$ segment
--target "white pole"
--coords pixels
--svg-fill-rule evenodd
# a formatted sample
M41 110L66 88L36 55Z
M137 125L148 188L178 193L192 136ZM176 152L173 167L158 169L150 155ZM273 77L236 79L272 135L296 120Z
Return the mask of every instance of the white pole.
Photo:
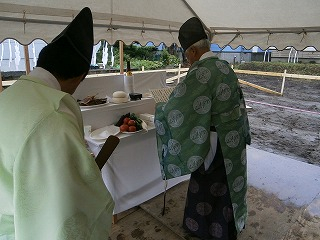
M1 45L1 52L0 63L0 67L1 67L3 59L4 49L4 43L3 41L0 45Z
M181 64L179 64L178 75L178 82L177 80L178 84L180 82L181 70Z
M283 76L283 80L281 90L280 94L281 92L281 96L282 96L284 91L284 87L286 75L286 70L284 70Z
M288 64L290 62L291 52L292 52L292 48L291 46L288 58Z
M296 63L297 55L298 51L296 50L294 58L294 63Z
M2 86L2 78L1 69L0 72L0 91L1 93L3 89Z

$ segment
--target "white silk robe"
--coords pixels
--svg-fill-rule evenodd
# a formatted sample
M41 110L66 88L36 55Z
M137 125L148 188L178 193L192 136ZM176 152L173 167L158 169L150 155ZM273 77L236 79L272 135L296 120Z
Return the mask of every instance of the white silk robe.
M114 202L102 179L101 174L93 158L86 148L83 136L83 125L80 109L72 96L52 87L49 83L38 78L34 76L23 76L14 84L0 94L0 239L47 240L82 239L107 240L110 231ZM40 69L40 76L51 75Z

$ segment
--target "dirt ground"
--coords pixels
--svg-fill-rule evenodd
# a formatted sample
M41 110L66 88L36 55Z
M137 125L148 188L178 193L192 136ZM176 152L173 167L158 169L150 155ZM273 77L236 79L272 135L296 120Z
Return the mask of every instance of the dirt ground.
M251 130L253 147L275 153L288 156L295 159L319 166L320 166L320 80L313 80L286 78L284 88L283 96L280 96L262 91L252 87L242 84L241 85L248 106L253 108L248 111ZM238 74L238 78L270 89L279 92L281 91L282 77L275 77L252 75Z

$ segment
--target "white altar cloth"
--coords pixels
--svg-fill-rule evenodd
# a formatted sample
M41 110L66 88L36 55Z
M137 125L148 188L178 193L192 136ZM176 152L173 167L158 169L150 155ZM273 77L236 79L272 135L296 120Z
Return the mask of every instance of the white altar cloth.
M136 206L162 193L165 188L165 183L161 177L159 160L158 160L155 135L155 129L152 129L147 132L141 132L134 134L120 134L120 143L111 156L102 170L102 177L115 202L114 215ZM101 150L101 146L103 142L88 140L88 145L95 155ZM187 175L181 177L169 180L167 188L168 189L182 181L188 180L191 175Z
M120 142L101 171L103 179L115 202L114 214L122 212L138 205L162 193L165 189L164 184L166 183L162 180L157 150L155 132L154 127L150 127L148 132L141 132L133 134L119 134ZM153 98L143 98L142 100L130 101L127 103L116 104L110 103L106 105L82 109L82 113L84 125L91 125L92 131L106 126L114 124L118 121L121 116L129 112L137 114L144 113L154 114L155 108L155 102ZM75 99L82 99L89 95L97 95L99 97L112 96L113 91L123 90L123 75L105 76L88 76L80 85L74 95ZM160 88L165 86L165 71L163 72L152 72L135 74L136 88L139 92L143 93L152 89ZM105 141L98 141L87 137L87 141L90 149L96 156L100 150ZM189 175L178 178L168 180L168 189L182 181L189 179Z

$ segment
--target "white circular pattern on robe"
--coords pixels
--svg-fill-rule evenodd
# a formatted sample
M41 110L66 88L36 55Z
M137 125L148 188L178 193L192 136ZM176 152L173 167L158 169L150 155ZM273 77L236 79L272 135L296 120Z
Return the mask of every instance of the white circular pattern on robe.
M219 61L216 61L216 65L219 70L226 75L229 74L229 70L230 71L228 66L223 62Z
M233 185L233 190L236 192L238 192L242 190L244 186L244 177L242 176L237 177L234 181L232 187Z
M233 203L232 206L233 208L234 214L235 216L238 208L238 204L237 203Z
M202 157L198 156L192 156L188 159L187 164L188 169L192 172L198 169L203 162L204 161Z
M246 154L246 149L243 149L242 153L241 154L241 163L244 165L246 165L247 161Z
M194 232L198 230L199 229L199 225L198 224L194 219L190 218L186 218L185 222L187 227L192 231Z
M198 214L202 216L206 216L210 214L212 211L212 207L209 203L205 202L199 202L196 206L196 210Z
M231 160L229 159L225 159L225 165L226 173L227 175L231 173L229 172L231 172L233 168L233 164Z
M223 231L222 226L218 223L212 223L209 228L209 232L213 237L217 238L221 238L223 235Z
M232 209L227 206L226 205L223 209L223 214L226 221L226 222L230 222L232 220L233 214Z
M186 91L187 87L186 89L186 85L185 83L181 83L177 85L173 91L174 94L175 95L173 96L177 98L185 95Z
M210 70L204 67L199 67L197 71L196 72L196 77L199 82L203 84L207 83L209 80L211 76L211 74Z
M155 123L156 130L159 135L164 135L165 133L165 129L162 123L158 120L156 120Z
M162 151L163 157L167 157L166 156L168 152L168 148L167 145L163 144L162 147Z
M178 110L171 110L169 113L167 118L168 120L169 125L174 128L177 127L181 126L182 122L183 124L184 119L184 115Z
M226 143L228 147L232 148L236 148L239 144L240 140L240 136L238 132L235 130L228 132L225 137L225 143Z
M197 181L193 179L190 179L189 186L189 190L193 193L197 193L199 190L199 185Z
M173 176L176 177L182 176L181 175L181 169L177 166L173 164L169 164L167 168L169 173Z
M178 155L180 153L181 149L181 145L177 140L171 139L168 142L168 149L170 154L173 155Z
M204 114L208 113L211 109L211 101L209 97L205 96L200 96L196 98L193 103L193 109L199 114Z
M83 213L78 213L73 216L65 220L64 222L58 238L56 239L61 239L72 240L77 239L82 240L86 240L90 238L90 231L88 227L88 223L87 218Z
M220 83L218 87L217 88L216 92L217 98L220 101L224 101L228 100L231 96L231 90L229 86L225 83Z
M201 126L197 126L193 128L190 133L190 138L194 143L198 144L202 144L207 140L208 134L207 130L203 127Z
M227 191L227 187L224 183L220 183L216 182L218 183L213 183L210 188L210 192L213 196L218 197L225 195Z
M240 217L237 222L238 228L240 230L242 230L244 228L245 224L245 216L244 215Z

